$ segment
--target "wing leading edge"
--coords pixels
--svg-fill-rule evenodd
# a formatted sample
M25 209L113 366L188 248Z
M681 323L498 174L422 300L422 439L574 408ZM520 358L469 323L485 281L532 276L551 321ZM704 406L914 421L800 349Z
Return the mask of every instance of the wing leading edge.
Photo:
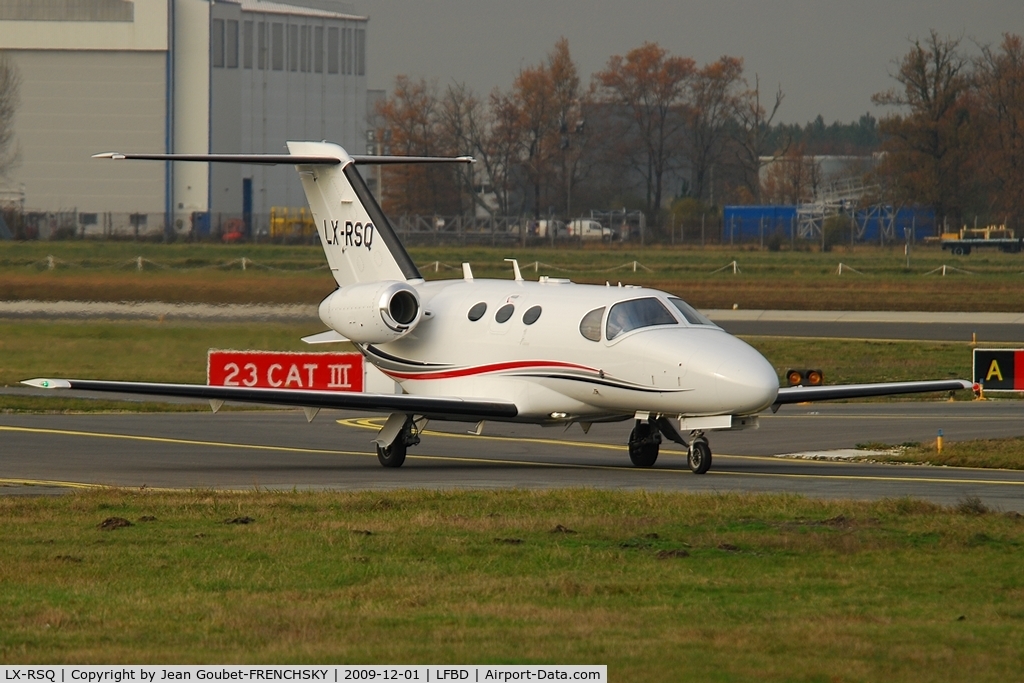
M212 386L208 385L41 378L22 381L29 386L50 389L67 389L156 396L192 398L216 401L230 401L311 408L329 408L379 412L396 412L459 420L475 421L482 419L515 418L518 413L516 405L511 402L440 397L282 389Z

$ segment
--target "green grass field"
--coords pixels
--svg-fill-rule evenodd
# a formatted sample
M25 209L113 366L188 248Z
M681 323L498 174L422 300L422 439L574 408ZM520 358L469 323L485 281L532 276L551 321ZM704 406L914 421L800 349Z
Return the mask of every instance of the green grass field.
M48 498L0 497L4 549L0 572L0 663L388 662L393 663L606 663L614 681L1008 681L1024 670L1024 575L1019 571L1024 524L1019 516L988 512L969 499L953 510L904 499L870 503L813 501L791 496L693 495L586 491L291 493L142 492L105 490ZM98 527L112 516L130 520L132 526L106 531Z

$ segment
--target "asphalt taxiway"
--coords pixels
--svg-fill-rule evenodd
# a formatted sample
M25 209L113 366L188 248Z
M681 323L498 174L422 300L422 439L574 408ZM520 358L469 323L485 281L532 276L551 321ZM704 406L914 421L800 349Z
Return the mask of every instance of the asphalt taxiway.
M759 431L711 433L714 467L706 476L691 475L680 448L667 443L654 469L631 468L624 445L630 424L596 425L585 435L577 426L568 430L488 423L482 436L465 434L470 425L434 423L399 471L379 467L370 442L376 422L364 416L326 410L309 426L299 411L251 411L219 413L32 415L0 414L0 495L53 493L84 486L251 488L255 487L351 489L493 487L557 487L580 486L697 491L783 491L813 496L863 498L913 496L948 504L975 495L996 509L1024 511L1024 472L891 465L815 460L864 443L932 442L941 428L947 441L1024 435L1024 403L1018 401L960 402L918 402L827 404L784 407L777 415L763 414ZM961 341L1024 342L1024 315L1011 313L930 313L719 310L706 313L733 334ZM0 302L0 317L39 319L91 318L217 320L311 320L316 312L311 307L218 307L66 302ZM0 394L39 393L26 388L0 388Z
M581 430L487 423L481 436L468 434L466 424L431 424L401 469L380 468L369 442L381 419L337 411L324 411L309 425L300 411L289 410L150 414L0 414L0 494L49 494L79 487L104 486L167 488L321 488L342 490L410 488L553 488L583 486L606 489L638 489L676 491L763 491L795 493L813 497L869 499L910 496L948 505L975 496L994 509L1024 511L1024 472L818 460L866 442L934 441L939 428L948 440L1024 435L1024 404L1016 401L825 404L785 407L777 415L763 415L760 430L711 433L714 463L708 475L692 475L678 446L666 444L654 469L632 468L624 446L630 423L596 425L585 435Z

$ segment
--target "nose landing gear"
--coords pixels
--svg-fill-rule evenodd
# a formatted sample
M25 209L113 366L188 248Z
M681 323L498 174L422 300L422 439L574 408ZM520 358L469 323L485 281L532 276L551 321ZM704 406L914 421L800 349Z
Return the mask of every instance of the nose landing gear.
M687 461L692 472L696 474L704 474L709 470L712 460L712 454L707 438L700 432L694 432L689 445Z

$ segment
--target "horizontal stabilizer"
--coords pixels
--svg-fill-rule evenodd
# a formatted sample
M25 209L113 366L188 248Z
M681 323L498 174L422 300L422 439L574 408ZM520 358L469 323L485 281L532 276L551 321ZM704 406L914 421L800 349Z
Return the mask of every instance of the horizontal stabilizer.
M342 163L342 159L326 156L295 155L283 154L138 154L125 154L117 152L108 152L93 155L94 158L121 160L148 160L171 161L211 162L273 165L278 164L301 165L337 165Z
M445 163L475 163L475 159L470 156L447 157L405 156L367 155L350 155L356 165L381 165L404 164Z
M796 403L818 401L931 392L936 391L954 391L972 388L972 383L964 380L938 380L934 381L919 381L817 386L800 386L780 388L774 406Z
M430 397L401 394L382 394L303 390L213 386L206 385L39 378L26 380L21 383L34 387L186 398L301 407L306 408L327 408L374 412L401 412L439 419L477 421L482 419L513 418L519 414L515 403L499 400L463 399L455 397Z
M231 163L267 165L285 164L290 165L336 165L343 163L343 159L327 156L276 154L174 154L105 152L93 155L91 158L121 160L142 160ZM357 165L380 165L442 163L474 163L475 159L469 156L449 157L350 155L351 161Z

